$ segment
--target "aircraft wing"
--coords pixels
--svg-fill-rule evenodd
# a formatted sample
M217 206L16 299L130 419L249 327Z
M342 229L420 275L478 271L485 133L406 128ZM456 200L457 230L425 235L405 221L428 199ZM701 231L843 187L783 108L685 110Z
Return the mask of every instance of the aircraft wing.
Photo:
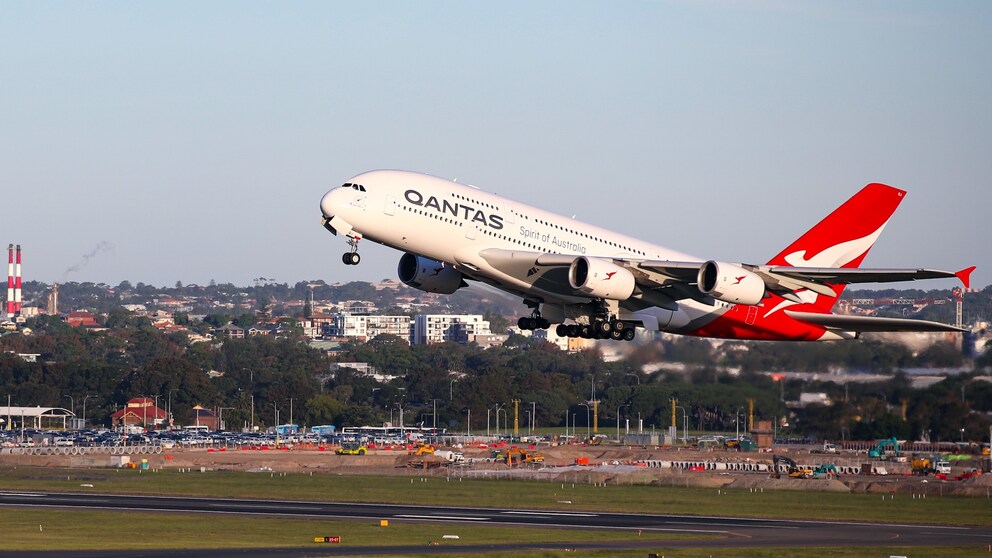
M956 272L928 269L835 268L817 268L778 266L761 266L754 270L760 274L764 273L772 277L779 276L804 281L811 281L835 284L876 283L894 282L957 277L968 287L970 275L975 266Z
M958 278L967 288L974 266L956 272L928 269L870 268L835 268L776 266L740 264L741 268L758 276L765 284L766 289L790 300L801 302L795 292L805 289L828 297L837 297L833 285L895 282L942 278ZM700 292L696 285L699 271L707 263L696 261L643 260L636 259L601 257L631 272L644 298L661 307L672 308L675 301L686 299L705 301L710 297ZM575 254L555 254L526 251L514 251L498 249L490 249L482 252L487 261L498 269L522 268L529 269L531 265L543 268L560 268L569 266L581 255ZM561 288L571 291L566 282Z
M907 331L928 332L948 331L961 332L968 330L939 322L910 319L814 313L785 310L786 314L796 320L845 331L862 332L903 332Z

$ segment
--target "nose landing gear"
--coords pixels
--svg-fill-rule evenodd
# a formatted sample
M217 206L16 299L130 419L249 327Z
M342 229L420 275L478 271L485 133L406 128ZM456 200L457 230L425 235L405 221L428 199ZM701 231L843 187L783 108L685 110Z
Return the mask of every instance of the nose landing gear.
M345 265L358 265L362 259L358 251L358 242L362 238L358 236L348 237L348 243L350 247L350 251L343 254L342 256L342 260Z

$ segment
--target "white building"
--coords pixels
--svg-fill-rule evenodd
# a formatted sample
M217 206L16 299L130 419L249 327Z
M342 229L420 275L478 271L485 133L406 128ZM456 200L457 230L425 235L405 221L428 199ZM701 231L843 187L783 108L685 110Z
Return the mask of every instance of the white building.
M431 315L419 315L415 317L412 340L412 344L429 344L450 341L460 343L467 343L479 336L491 336L490 323L483 319L483 315L445 315L433 314Z
M411 317L403 315L394 316L384 315L363 315L348 313L339 313L334 315L334 322L325 326L324 335L332 337L355 337L362 341L367 341L381 334L389 334L397 336L409 342L411 333Z

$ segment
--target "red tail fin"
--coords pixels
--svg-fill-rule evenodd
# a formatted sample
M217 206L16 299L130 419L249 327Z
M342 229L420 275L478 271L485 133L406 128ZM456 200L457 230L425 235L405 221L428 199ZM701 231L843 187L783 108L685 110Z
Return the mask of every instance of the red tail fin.
M769 261L767 265L776 265L802 267L829 267L858 268L905 195L905 191L881 184L874 183L868 185ZM828 311L838 299L827 297L819 297L814 305L819 310ZM842 284L832 287L839 297L844 288Z

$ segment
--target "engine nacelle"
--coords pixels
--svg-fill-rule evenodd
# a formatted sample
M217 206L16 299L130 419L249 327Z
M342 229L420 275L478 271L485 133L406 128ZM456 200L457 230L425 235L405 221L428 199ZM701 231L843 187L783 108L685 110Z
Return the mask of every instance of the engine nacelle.
M450 266L441 262L408 253L404 253L399 262L398 269L399 279L406 285L428 292L442 294L451 294L460 288L467 286L462 273Z
M763 280L755 274L737 265L714 261L710 260L704 263L699 270L697 280L698 288L702 293L728 303L748 305L756 305L765 297L765 285Z
M635 287L635 280L633 274L628 270L609 261L596 258L588 258L583 256L575 259L569 267L569 278L570 286L586 295L594 298L614 300L626 300L633 294Z

